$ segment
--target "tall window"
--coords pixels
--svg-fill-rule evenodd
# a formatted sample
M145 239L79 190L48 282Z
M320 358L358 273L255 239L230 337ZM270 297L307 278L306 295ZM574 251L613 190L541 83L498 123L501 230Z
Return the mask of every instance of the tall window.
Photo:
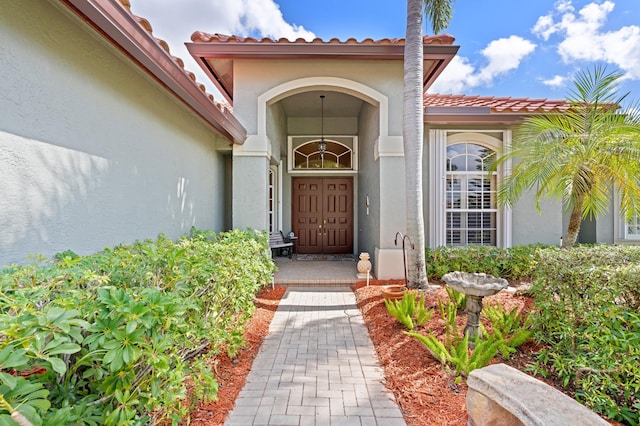
M275 167L270 167L269 171L268 180L268 216L269 232L276 232L277 228L276 222L277 218L276 214L277 210L277 200L276 196L277 180L277 173Z
M630 220L626 222L625 237L627 239L640 239L640 216L636 215L633 215Z
M496 157L496 152L489 148L474 143L458 143L447 147L446 172L446 245L497 245L496 173L489 170Z

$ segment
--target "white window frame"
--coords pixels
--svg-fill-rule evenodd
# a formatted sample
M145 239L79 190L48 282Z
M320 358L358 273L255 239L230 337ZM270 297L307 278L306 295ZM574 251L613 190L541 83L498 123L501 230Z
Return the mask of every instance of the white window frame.
M446 182L447 178L446 157L447 146L452 145L466 143L484 146L493 150L499 154L510 144L512 135L510 130L483 131L479 130L462 130L430 129L428 139L429 163L429 247L446 246L447 211L446 206ZM512 246L512 209L498 206L496 217L496 247L507 248ZM498 167L495 185L499 186L502 180L511 170L511 164L509 160Z
M640 240L640 233L629 233L629 229L630 221L634 219L635 223L634 226L640 229L640 216L636 215L633 215L631 219L629 221L625 221L624 226L625 233L624 238L627 240Z
M296 169L294 163L295 159L294 150L303 145L309 143L318 143L320 140L320 136L288 136L288 171L290 175L321 174L355 175L358 171L358 137L347 135L324 135L325 142L332 142L344 146L350 150L351 154L351 168L322 168Z
M267 184L268 184L268 192L267 197L268 199L267 220L270 232L276 232L280 230L279 223L279 178L278 167L270 164L269 168Z
M495 237L490 239L490 243L481 243L481 245L487 245L492 246L497 244L497 222L498 210L496 198L497 190L497 172L485 171L454 171L446 170L446 177L447 187L445 191L447 198L446 214L447 218L446 227L446 245L459 245L464 246L474 244L478 244L478 242L469 243L469 236L470 232L469 225L469 220L470 214L483 214L487 213L493 216L493 226L488 227L484 224L479 228L473 229L482 233L486 231L495 231ZM489 192L491 208L484 207L484 197L487 193L483 185L479 193L483 196L480 208L471 208L469 205L470 200L469 191L469 182L477 178L483 182L488 181L490 186ZM449 197L458 192L460 199L460 207L449 207ZM460 223L458 227L450 227L449 222L449 218L459 213ZM456 244L451 243L451 231L456 231L460 232L460 243ZM449 188L449 179L454 179L459 181L460 187L456 190ZM460 146L482 146L465 142L455 145ZM465 158L471 155L468 153L464 153ZM495 150L488 148L493 152L497 154Z
M640 234L635 234L629 233L629 221L626 220L624 213L620 207L620 199L619 195L616 190L614 197L614 214L617 220L615 220L614 229L615 241L625 241L629 242L636 243L640 242ZM640 225L640 216L634 216L631 220L635 219Z

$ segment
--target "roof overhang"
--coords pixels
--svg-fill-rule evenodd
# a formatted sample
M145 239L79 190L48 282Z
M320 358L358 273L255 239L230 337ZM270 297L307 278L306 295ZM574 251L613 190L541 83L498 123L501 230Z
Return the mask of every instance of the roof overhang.
M558 100L523 98L479 96L436 94L424 94L424 123L428 125L452 126L467 125L512 125L519 124L528 116L544 114L561 114L567 111L571 105L565 100Z
M224 111L217 105L212 96L206 93L203 86L197 84L193 75L184 70L175 58L154 38L149 30L144 28L136 17L116 0L62 0L62 3L92 27L103 37L124 53L156 80L232 143L243 144L247 136L245 129L229 110Z
M495 112L489 107L438 107L428 106L424 108L424 123L427 125L450 126L468 125L481 126L503 125L510 126L520 123L523 119L532 114Z
M387 39L376 41L369 39L359 42L352 39L342 42L336 39L326 42L318 39L308 42L300 39L296 41L246 38L197 32L192 35L193 43L186 43L188 50L226 99L232 104L234 95L234 82L233 73L235 60L371 60L393 60L404 61L404 39L391 40ZM424 90L427 90L457 53L459 46L452 45L454 38L447 35L442 36L424 37Z

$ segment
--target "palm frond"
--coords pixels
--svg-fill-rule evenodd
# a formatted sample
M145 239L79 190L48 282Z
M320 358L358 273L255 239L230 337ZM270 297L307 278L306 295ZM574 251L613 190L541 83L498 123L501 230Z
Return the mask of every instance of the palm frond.
M424 0L425 8L425 12L431 24L432 29L435 34L439 34L443 30L448 27L449 22L453 13L453 2L456 0Z
M575 205L581 206L582 217L596 217L608 211L613 188L618 188L622 210L628 215L639 210L640 201L640 103L632 103L626 108L620 107L629 95L618 93L618 83L622 73L607 71L606 67L597 67L577 74L568 100L569 110L560 114L541 114L526 118L514 132L512 143L505 148L505 152L491 168L495 170L508 159L512 160L511 175L500 181L498 189L498 203L511 207L524 192L535 191L536 207L540 210L540 199L544 196L554 196L562 199L566 209L572 210Z

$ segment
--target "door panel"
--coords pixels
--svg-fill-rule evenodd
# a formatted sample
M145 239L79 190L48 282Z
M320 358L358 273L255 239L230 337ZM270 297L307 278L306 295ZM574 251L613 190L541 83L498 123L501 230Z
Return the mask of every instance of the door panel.
M293 230L298 236L297 251L302 254L306 253L310 254L317 253L336 254L353 253L353 178L293 178L292 183L292 216Z
M318 179L299 178L293 180L293 196L292 211L293 231L298 236L297 247L298 253L323 253L321 230L322 232L322 212L320 208L322 192L322 181Z

